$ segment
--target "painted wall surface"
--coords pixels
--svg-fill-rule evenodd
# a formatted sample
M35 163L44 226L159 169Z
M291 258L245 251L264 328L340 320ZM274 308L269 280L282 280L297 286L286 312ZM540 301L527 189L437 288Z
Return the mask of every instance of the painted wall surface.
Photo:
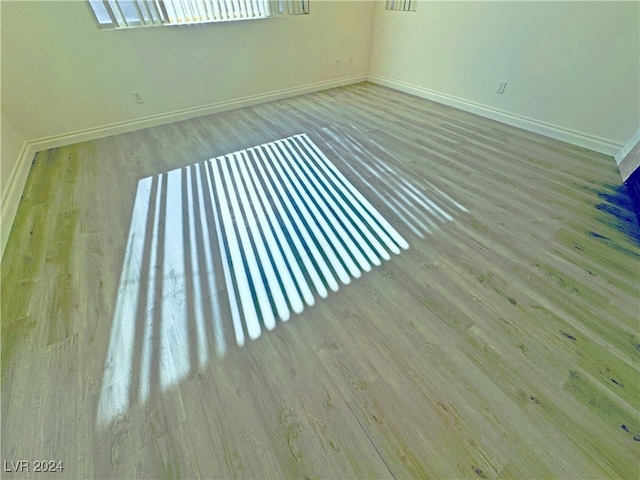
M0 188L3 200L7 189L10 176L20 153L26 141L23 135L20 134L9 118L3 112L0 121L1 130L0 131Z
M2 157L0 173L3 202L11 172L16 172L11 201L15 209L31 159L18 163L17 155L25 140L31 147L46 144L49 138L73 138L76 133L207 106L362 75L372 74L492 109L601 139L618 148L628 144L640 127L640 2L418 1L417 13L384 11L384 2L311 0L311 15L206 25L99 31L85 1L0 1L1 39ZM499 80L509 82L503 95L494 93ZM145 102L137 105L131 91L138 91Z
M373 8L371 2L313 2L310 15L279 17L259 20L188 26L156 27L121 30L98 30L85 0L14 1L0 0L2 145L1 180L3 211L0 254L4 249L31 163L29 156L37 149L77 142L89 131L89 138L109 134L107 127L126 124L128 129L163 123L185 113L184 119L198 114L199 109L253 97L265 98L283 91L309 88L359 76L367 77ZM136 104L132 91L139 91L144 103ZM17 158L26 139L28 155Z
M0 258L2 257L18 207L31 163L29 159L23 158L21 162L18 160L26 147L26 139L16 128L11 120L2 112L0 120L0 193L1 197L0 230Z
M381 2L375 4L370 73L486 106L606 140L620 146L625 145L640 126L640 2L436 2L418 2L416 13L385 11ZM494 93L500 80L509 82L503 95Z
M367 74L373 6L367 2L312 2L311 14L227 23L99 31L85 1L8 1L2 0L2 109L29 141L136 119L358 74ZM139 91L145 103L137 105L131 91ZM341 68L336 68L336 60L341 60Z

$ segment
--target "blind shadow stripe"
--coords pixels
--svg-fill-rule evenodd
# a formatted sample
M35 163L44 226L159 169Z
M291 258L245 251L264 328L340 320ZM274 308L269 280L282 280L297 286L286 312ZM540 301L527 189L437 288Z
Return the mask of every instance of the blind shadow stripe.
M409 244L406 241L347 179L329 160L308 137L305 133L297 137L306 142L314 152L321 163L322 167L327 169L340 184L362 205L368 216L368 223L378 226L376 231L387 246L393 253L400 254L400 248L407 249ZM372 185L360 174L349 163L328 141L327 145L350 170L384 202L386 203L386 199L382 196L376 188Z
M323 251L322 238L317 237L319 232L313 221L309 222L309 218L302 200L299 198L295 189L290 183L289 179L279 167L276 157L268 145L264 145L267 160L266 166L273 181L274 180L286 206L287 212L291 214L299 231L302 235L302 245L310 254L327 284L331 290L338 291L338 284L333 272L329 266L329 260L326 252Z
M196 258L194 208L190 178L190 169L186 167L181 169L182 224L183 246L184 251L183 258L186 315L185 321L186 325L189 363L192 371L205 362L201 360L203 354L201 342L206 338L204 329L200 330L202 323L202 307L200 293L200 274Z
M290 313L281 284L278 279L276 269L268 252L264 232L260 230L258 209L261 208L253 188L247 188L250 184L250 178L246 169L243 151L233 155L231 163L231 171L236 180L236 184L239 197L239 202L245 213L248 237L253 244L259 260L258 264L263 275L263 283L272 300L278 315L282 320L288 320ZM275 325L275 320L270 329ZM276 247L274 253L278 251Z
M220 307L220 301L217 289L217 282L215 270L213 244L212 239L213 235L207 219L208 210L205 201L204 185L201 176L202 162L191 166L190 174L193 196L193 203L194 233L196 241L196 248L193 260L200 273L200 297L203 326L198 327L205 329L207 337L214 340L217 353L220 357L225 354L226 348L224 332ZM203 349L208 349L209 342L202 340L201 344ZM208 356L208 351L206 356L201 357L201 361Z
M320 267L318 263L313 261L304 243L306 233L306 229L297 223L297 217L295 217L295 211L287 208L288 197L282 194L282 187L279 181L275 177L267 160L264 151L260 148L255 149L261 161L256 162L257 167L266 187L271 200L284 225L284 231L286 231L296 253L304 267L304 271L309 277L317 293L323 298L327 298L327 291L318 271ZM263 165L269 170L268 176ZM311 305L308 300L305 301Z
M147 363L143 366L143 374L141 378L141 388L146 389L141 392L140 397L144 400L155 397L160 387L160 366L162 362L162 336L164 300L163 302L164 265L166 242L166 220L168 175L165 173L160 176L161 180L157 201L158 219L156 226L156 244L153 250L155 257L152 265L153 279L152 290L153 300L149 305L148 312L150 317L147 321L149 334L144 345L147 349ZM144 373L148 370L148 375Z
M220 169L222 163L222 158L220 157L210 162L213 167L213 171L215 186L214 191L217 195L217 199L220 205L220 210L228 244L230 256L232 261L231 270L233 272L238 288L238 293L248 334L251 339L255 339L260 336L261 330L256 306L253 301L248 275L244 267L244 263L241 255L240 246L235 230L231 216L231 211L224 191Z
M315 153L306 148L304 144L296 142L295 144L302 157L307 163L314 168L306 170L324 186L325 191L329 197L331 197L340 211L339 215L344 222L344 227L348 229L351 233L354 241L358 242L359 247L367 256L370 262L376 265L381 265L380 257L387 260L391 257L387 252L376 237L371 228L362 221L362 213L360 204L351 202L347 196L339 190L340 186L335 183L328 174L317 167L318 161L315 157ZM300 162L304 166L306 162ZM376 249L375 253L372 249Z
M373 253L358 229L349 218L354 217L349 212L349 207L344 204L341 197L335 196L331 184L322 176L317 175L307 166L310 162L308 156L291 140L287 140L287 146L290 152L294 167L297 171L302 173L305 184L309 186L315 198L322 202L317 205L327 214L327 220L351 256L358 264L359 268L367 272L371 270L370 258L373 257L372 263L380 265L380 260ZM345 215L345 205L348 211ZM369 258L365 258L364 253Z
M395 253L399 253L399 250L393 241L384 231L382 227L370 213L368 209L370 204L366 205L352 194L341 179L335 173L327 168L321 158L316 155L315 151L311 151L312 153L311 158L315 169L324 173L330 183L335 185L338 193L345 202L353 207L351 211L355 216L355 219L366 225L365 231L367 231L371 237L371 243L376 249L380 257L386 260L390 260L390 255L381 243L385 243L389 250ZM298 140L304 140L299 137ZM329 145L332 150L334 149Z
M258 221L263 232L267 245L270 258L274 264L274 268L280 279L282 289L293 310L299 313L303 307L302 299L292 276L292 271L295 267L299 272L299 267L295 261L289 247L284 238L280 239L276 230L280 226L275 220L271 206L266 200L262 186L256 177L253 161L253 151L250 158L246 152L242 152L245 160L241 165L241 170L246 179L251 201L255 207ZM286 256L290 257L289 261L285 260ZM304 279L300 271L300 279Z
M351 278L346 270L341 257L346 256L346 251L329 226L323 216L318 210L309 196L306 192L304 187L293 172L290 166L291 160L287 161L281 151L272 144L271 147L274 154L276 167L288 181L288 186L296 197L296 205L300 206L303 216L313 232L315 237L319 240L322 250L326 255L333 270L337 275L341 282L346 285L351 282ZM359 277L360 273L350 257L347 265L357 272Z
M244 253L245 259L245 268L247 271L249 281L253 284L253 292L255 300L259 309L257 320L263 322L264 326L270 330L274 328L275 324L275 318L267 290L256 254L252 245L247 224L247 220L244 216L241 207L241 201L246 207L248 202L240 197L244 192L240 178L232 173L235 169L234 155L232 154L221 157L223 174L228 190L229 198L234 217L236 220L235 224L240 238L240 244Z
M352 161L358 164L376 178L381 183L387 187L388 195L378 194L383 198L390 202L403 212L401 219L406 222L415 233L424 238L417 228L419 227L429 233L429 229L418 216L424 216L424 212L417 208L414 202L411 202L402 192L404 188L392 179L385 179L381 173L373 168L356 155L352 155ZM428 222L435 228L438 226L430 219L426 217ZM401 215L400 213L396 211L397 215ZM406 219L408 216L411 220Z
M221 260L225 282L236 342L240 346L244 345L245 341L244 329L237 299L231 262L231 255L229 251L227 240L230 236L223 232L223 228L218 211L218 204L214 190L212 176L213 178L213 161L208 161L203 164L204 171L204 175L201 174L201 182L207 194L203 196L203 200L206 200L205 207L208 212L208 217L213 219L214 226L219 250L220 250Z
M423 181L429 188L433 190L438 194L442 196L445 200L463 212L469 211L462 205L440 189L428 180L424 179ZM382 151L389 156L390 159L394 157L382 146L374 140L367 137L367 141ZM356 126L352 125L351 127L355 130L364 135L364 133Z
M397 254L401 253L399 247L403 249L408 249L409 245L406 241L388 222L364 197L310 140L305 134L298 136L303 139L317 155L323 166L329 170L341 185L353 195L363 206L370 220L380 227L376 230L379 234L383 233L380 237L392 252ZM379 197L386 203L386 201L369 182L352 167L328 142L327 144L347 167L375 194Z
M368 164L373 164L379 173L375 175L382 180L389 183L390 191L398 197L397 200L402 200L408 208L416 210L418 215L422 216L435 228L437 228L435 221L452 221L454 218L445 211L447 201L442 205L440 205L420 191L395 169L389 166L388 161L384 161L377 155L366 150L364 146L349 133L337 132L335 128L327 127L327 130L331 130L335 136L342 136L350 145L354 145L360 155L357 159L363 167L373 172ZM391 159L391 155L382 147L378 145L375 141L370 140L375 145ZM431 214L432 218L419 208L420 206ZM404 192L411 200L403 194L398 192ZM361 157L366 156L366 161ZM389 179L390 175L393 179ZM392 188L391 183L394 184Z
M156 209L152 208L155 203L158 186L158 178L155 176L151 178L151 184L147 202L147 211L145 227L142 236L143 248L138 280L138 294L136 298L134 339L131 354L132 355L131 370L128 375L131 386L128 387L129 393L129 403L134 404L138 399L139 392L137 388L141 374L141 364L142 360L141 353L142 349L134 347L137 345L141 345L145 337L146 321L147 298L149 286L149 273L151 265L153 229L155 222ZM138 190L143 185L142 180L138 185ZM121 323L124 319L120 317Z
M304 184L300 174L292 169L292 160L280 142L274 142L269 145L274 154L276 168L280 168L280 173L288 184L288 189L297 197L294 201L294 208L299 208L302 215L306 220L318 242L319 251L326 259L332 270L338 277L343 284L347 284L352 280L347 270L347 262L353 263L352 259L343 260L343 254L344 246L337 238L331 226L319 209L315 200L311 195L308 185ZM356 265L352 265L348 268L352 268Z
M369 271L370 266L354 244L351 238L343 228L333 212L327 200L311 182L301 169L284 142L276 142L287 161L286 165L290 174L294 176L300 186L302 195L308 200L307 204L315 218L319 221L319 225L336 252L337 257L353 277L358 278L362 275L354 260L359 255Z

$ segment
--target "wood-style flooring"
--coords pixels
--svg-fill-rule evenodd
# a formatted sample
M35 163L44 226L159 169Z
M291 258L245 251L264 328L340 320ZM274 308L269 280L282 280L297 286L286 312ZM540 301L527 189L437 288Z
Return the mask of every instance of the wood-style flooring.
M6 478L563 478L638 478L640 467L640 231L613 158L530 133L379 86L364 83L37 153L1 265L1 477ZM250 228L234 215L223 224L225 236L216 237L218 207L203 196L208 159L304 133L409 244L409 248L321 296L271 329L262 321L259 337L238 343L232 303L220 244L229 246L231 229ZM183 172L172 194L167 172ZM249 201L251 177L242 177ZM299 257L312 251L303 245ZM150 188L141 198L141 184Z

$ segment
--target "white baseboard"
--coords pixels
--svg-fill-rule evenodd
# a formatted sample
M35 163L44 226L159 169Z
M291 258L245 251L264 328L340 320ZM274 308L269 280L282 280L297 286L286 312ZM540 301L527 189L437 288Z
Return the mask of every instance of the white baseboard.
M622 161L640 141L640 128L631 139L622 147L619 150L615 155L615 159L618 166Z
M18 159L10 175L8 186L2 193L0 253L0 259L5 249L34 155L39 151L147 128L282 99L361 82L368 81L421 97L529 131L543 135L615 157L618 165L640 140L640 129L626 145L621 146L607 140L490 107L378 75L370 74L361 74L236 99L102 126L28 141L23 145Z
M28 143L37 151L64 146L114 135L199 117L273 101L366 81L367 75L361 74L276 91L190 108L111 124L64 134L32 140Z
M368 81L443 104L506 124L549 137L611 156L616 155L620 150L620 145L604 139L568 129L558 126L469 101L396 80L373 74L368 75Z
M7 188L2 190L1 205L0 240L0 260L3 256L22 195L36 151L28 142L25 142L22 147L7 181Z
M7 188L2 191L0 260L2 258L22 195L34 156L39 151L55 148L137 130L222 112L333 88L366 81L367 75L361 74L255 95L211 104L97 127L28 141L23 145L18 159L10 175Z
M637 152L636 153L632 153L634 149L639 148L640 140L640 128L636 133L619 151L615 156L615 157L622 180L626 182L629 177L638 169L640 168L640 158Z

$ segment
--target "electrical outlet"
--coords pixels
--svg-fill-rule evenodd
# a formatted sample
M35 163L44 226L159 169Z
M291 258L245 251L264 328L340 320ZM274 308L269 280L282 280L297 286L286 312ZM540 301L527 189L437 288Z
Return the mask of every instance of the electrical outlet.
M500 81L496 90L497 95L498 94L503 94L504 91L507 84L507 81Z
M335 62L335 68L336 70L340 69L341 65L341 63L339 59L336 59Z
M353 57L350 57L348 61L348 64L349 68L352 68L354 64L354 62Z
M144 102L139 92L137 91L133 91L131 92L137 104L141 104L144 103Z

